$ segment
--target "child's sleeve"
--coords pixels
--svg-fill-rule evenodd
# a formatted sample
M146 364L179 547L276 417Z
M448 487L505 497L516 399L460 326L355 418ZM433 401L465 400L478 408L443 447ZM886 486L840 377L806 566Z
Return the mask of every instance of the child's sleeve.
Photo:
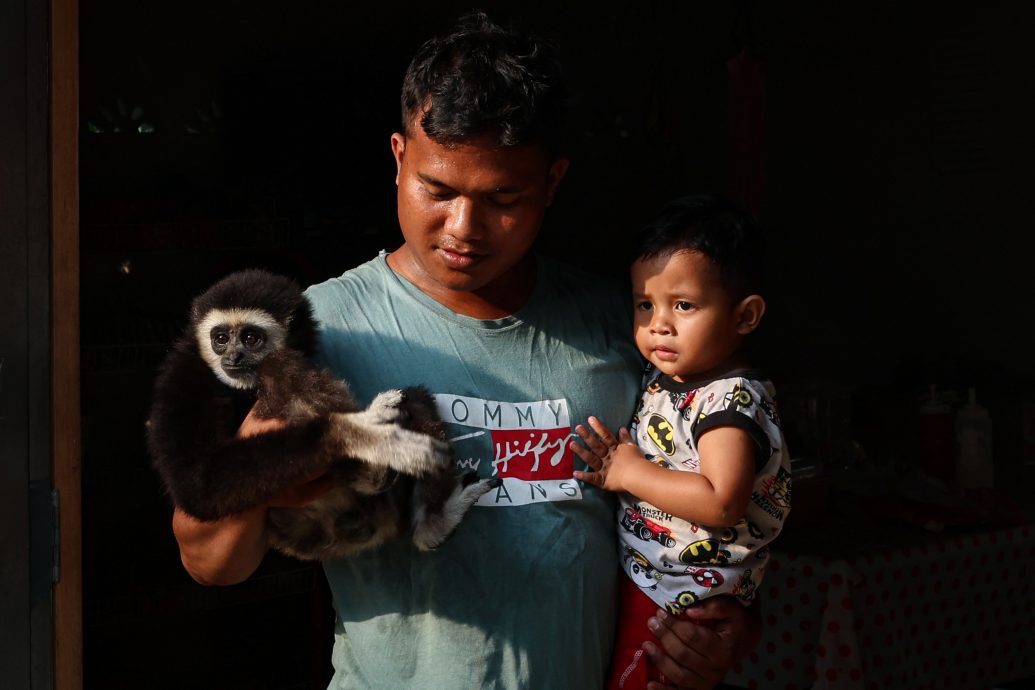
M701 435L711 429L722 426L733 426L743 430L753 439L757 448L755 468L757 473L763 468L771 456L772 448L769 435L766 430L771 425L774 407L772 397L761 383L750 379L731 378L717 381L697 391L698 413L691 423L691 434L695 448Z

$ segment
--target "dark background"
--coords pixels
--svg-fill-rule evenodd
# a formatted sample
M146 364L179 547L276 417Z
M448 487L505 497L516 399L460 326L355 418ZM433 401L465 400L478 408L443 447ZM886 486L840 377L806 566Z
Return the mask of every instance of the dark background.
M495 20L532 30L559 43L571 89L571 169L540 238L541 249L608 275L625 271L614 247L674 194L711 190L738 197L743 169L734 157L727 61L749 44L766 69L761 157L765 169L755 207L770 236L769 312L752 348L757 362L771 372L783 397L785 421L799 455L836 465L847 446L877 464L909 465L915 457L918 402L931 383L955 401L970 385L993 415L997 484L1022 500L1035 472L1022 464L1021 415L1034 381L1030 230L1035 202L1035 68L1029 46L1035 8L946 7L936 3L597 2L580 7L529 1L481 3ZM99 0L81 5L81 117L85 660L87 687L320 688L329 656L327 593L319 571L272 556L252 581L233 588L200 588L183 573L168 526L170 510L147 464L142 431L155 366L183 323L190 298L230 270L261 265L312 284L399 245L389 135L399 127L398 91L404 69L419 42L448 26L469 3L276 3L235 0L133 3ZM825 446L809 433L808 401L836 440Z

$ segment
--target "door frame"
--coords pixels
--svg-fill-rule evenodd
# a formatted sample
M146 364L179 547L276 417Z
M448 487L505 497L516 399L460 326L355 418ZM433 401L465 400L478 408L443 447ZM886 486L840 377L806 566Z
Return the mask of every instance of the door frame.
M81 477L81 430L79 360L78 0L0 0L0 221L0 536L0 674L7 688L78 690L82 688Z
M60 497L60 510L58 515L60 578L53 589L53 687L57 690L81 690L83 683L81 476L80 340L79 281L80 272L79 231L79 0L50 0L50 132L51 294L52 478L54 489Z

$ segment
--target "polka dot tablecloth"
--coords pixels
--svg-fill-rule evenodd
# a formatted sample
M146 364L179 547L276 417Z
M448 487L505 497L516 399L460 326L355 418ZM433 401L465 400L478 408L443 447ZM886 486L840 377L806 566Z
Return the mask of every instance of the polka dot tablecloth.
M760 592L764 625L763 637L755 651L728 675L725 682L753 690L987 690L1006 680L1035 676L1035 526L1028 525L951 535L909 547L873 548L842 558L827 558L775 549Z

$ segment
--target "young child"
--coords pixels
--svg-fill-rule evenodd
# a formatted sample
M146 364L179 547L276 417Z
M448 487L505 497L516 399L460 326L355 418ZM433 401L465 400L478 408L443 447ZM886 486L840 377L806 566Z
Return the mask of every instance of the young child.
M660 606L676 617L704 598L721 594L732 595L748 606L761 580L768 557L768 544L778 535L790 508L790 463L777 415L773 385L742 358L741 341L758 326L766 307L757 289L762 259L762 237L751 217L719 196L687 196L671 203L640 234L631 273L634 308L634 339L647 362L640 404L629 430L621 429L617 438L594 417L575 428L585 447L573 441L570 446L594 471L574 473L576 478L619 494L619 554L627 576L620 585L621 605L609 688L642 688L659 674L647 664L642 648L647 634L647 621Z

